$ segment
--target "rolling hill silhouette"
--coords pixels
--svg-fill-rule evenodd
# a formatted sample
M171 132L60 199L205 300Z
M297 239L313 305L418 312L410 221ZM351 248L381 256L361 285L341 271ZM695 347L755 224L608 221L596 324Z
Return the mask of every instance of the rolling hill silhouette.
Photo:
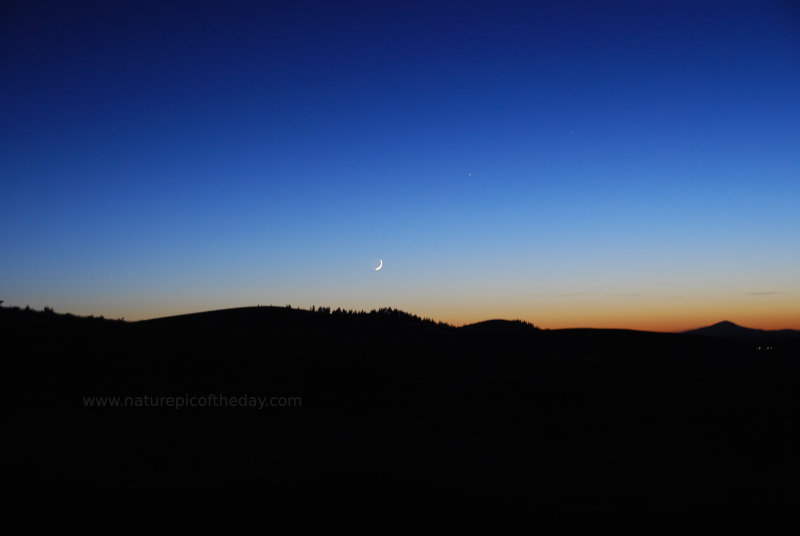
M759 347L773 350L779 348L800 351L800 331L787 329L783 330L763 330L744 327L729 321L723 321L713 325L689 331L685 333L737 340L743 342L748 342Z
M615 330L541 330L527 323L494 320L457 328L389 308L367 312L248 307L129 322L0 307L5 345L13 349L4 359L10 414L5 467L20 487L36 490L177 489L241 490L286 507L345 504L426 503L527 505L550 510L637 508L672 509L717 506L775 507L796 504L796 492L787 486L786 474L795 467L797 352L786 346L767 354L736 338Z
M720 322L709 326L688 331L691 333L707 334L721 336L739 336L744 334L763 333L763 330L748 328L741 326L729 321L722 321Z

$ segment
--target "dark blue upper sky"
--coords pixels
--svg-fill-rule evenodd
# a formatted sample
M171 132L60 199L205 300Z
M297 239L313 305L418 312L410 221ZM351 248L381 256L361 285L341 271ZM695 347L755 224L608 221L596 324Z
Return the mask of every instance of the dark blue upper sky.
M520 316L544 325L640 325L630 319L646 318L653 329L684 313L685 322L714 320L729 311L752 323L787 325L800 316L800 12L795 2L670 2L184 2L10 3L0 11L0 287L5 302L134 318L206 308L259 303L361 307L394 306L456 323L491 316ZM377 275L369 264L382 257L386 267Z

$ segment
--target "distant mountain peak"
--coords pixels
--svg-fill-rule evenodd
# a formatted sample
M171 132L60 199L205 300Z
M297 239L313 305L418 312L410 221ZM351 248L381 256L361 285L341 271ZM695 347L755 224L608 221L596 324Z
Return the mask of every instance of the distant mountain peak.
M750 328L741 326L729 321L724 321L705 327L688 331L687 333L707 335L718 337L730 338L744 340L778 340L775 338L797 340L800 336L800 332L793 330L767 330Z
M749 329L727 320L722 321L707 327L714 328L732 328Z
M689 331L685 333L749 342L759 349L765 348L772 351L775 347L786 348L800 348L800 331L788 329L784 330L771 330L755 329L741 326L729 321L723 321L713 325Z
M689 331L695 333L701 333L719 335L754 334L753 333L761 332L762 330L755 329L742 326L728 320L724 320L715 324Z

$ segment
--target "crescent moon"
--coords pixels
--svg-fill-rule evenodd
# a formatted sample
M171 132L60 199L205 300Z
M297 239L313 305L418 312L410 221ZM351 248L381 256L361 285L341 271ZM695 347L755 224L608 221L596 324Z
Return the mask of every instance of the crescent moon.
M374 269L376 270L374 271L377 271L381 270L383 262L382 259L379 259L380 263L378 267Z

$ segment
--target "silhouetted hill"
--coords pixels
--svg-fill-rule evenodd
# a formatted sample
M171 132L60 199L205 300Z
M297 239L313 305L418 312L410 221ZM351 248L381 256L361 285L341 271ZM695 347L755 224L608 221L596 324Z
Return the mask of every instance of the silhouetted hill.
M744 327L729 321L723 321L713 325L688 331L685 333L716 337L748 342L763 351L767 349L771 351L780 348L800 350L800 331L794 330L763 330Z
M345 325L355 328L367 327L374 328L391 325L392 329L417 329L450 327L445 324L426 319L392 308L384 308L367 312L324 308L308 310L286 307L264 306L218 310L158 318L140 321L136 324L172 329L181 327L243 330L252 328L277 327L302 330L332 327L338 328Z
M692 333L705 334L719 336L748 336L754 334L759 334L764 332L764 330L755 329L743 327L729 321L722 321L713 325L688 331L688 333Z
M617 330L541 330L523 322L492 321L456 328L389 308L373 311L301 310L284 307L248 307L127 323L0 307L0 324L7 351L3 361L8 414L5 469L20 489L69 494L107 489L240 491L265 504L307 510L327 505L375 505L492 503L554 510L706 508L712 506L778 507L797 504L797 493L784 485L796 462L797 354L781 348L767 354L737 339Z
M530 323L519 320L514 320L492 319L462 326L461 330L475 332L479 331L490 332L506 332L529 333L540 329Z

